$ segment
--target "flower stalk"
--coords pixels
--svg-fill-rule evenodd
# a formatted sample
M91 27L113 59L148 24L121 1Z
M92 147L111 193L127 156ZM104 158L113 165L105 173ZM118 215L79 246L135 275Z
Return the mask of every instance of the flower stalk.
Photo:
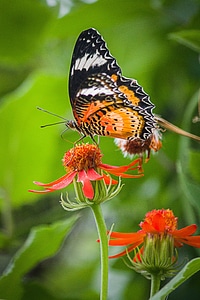
M151 287L150 294L150 298L158 292L160 288L161 276L158 274L151 274Z
M105 300L107 299L108 285L108 238L107 233L106 226L102 212L101 205L99 204L94 203L94 205L90 206L92 210L96 224L97 229L99 238L101 242L100 243L100 247L101 267L101 285L100 300Z

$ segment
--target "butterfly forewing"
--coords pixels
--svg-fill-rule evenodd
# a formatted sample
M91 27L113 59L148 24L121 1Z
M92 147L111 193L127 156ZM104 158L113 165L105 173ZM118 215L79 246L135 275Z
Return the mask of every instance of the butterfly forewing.
M91 28L81 33L76 42L72 58L71 66L70 70L69 87L70 100L73 107L73 101L77 93L90 75L105 73L109 75L116 74L121 74L121 70L116 61L111 55L104 41L101 36L96 30Z

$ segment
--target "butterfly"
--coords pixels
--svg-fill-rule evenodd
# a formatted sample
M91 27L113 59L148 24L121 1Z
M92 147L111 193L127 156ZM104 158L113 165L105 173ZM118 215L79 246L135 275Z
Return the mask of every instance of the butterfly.
M117 63L115 58L111 55L102 37L95 29L91 28L82 32L77 39L72 56L69 79L69 92L70 100L75 120L71 121L67 121L66 125L71 128L76 130L84 136L89 136L93 139L94 135L117 138L131 142L131 149L134 154L143 152L152 148L156 151L160 149L161 145L159 132L157 127L157 123L152 112L154 106L149 97L135 79L126 78L122 74L121 69Z
M43 128L52 125L65 123L67 127L77 131L84 137L90 136L95 143L94 135L111 137L115 138L115 142L122 151L125 156L133 156L138 153L142 158L144 152L148 154L146 160L149 159L151 150L157 151L162 147L161 138L161 128L168 129L176 133L200 142L200 137L185 131L152 112L155 106L151 101L149 97L135 79L132 79L122 76L122 72L114 57L110 53L101 35L95 29L91 28L82 32L78 38L74 48L70 70L69 83L69 92L70 100L75 120L67 120L63 117L39 107L36 107L40 110L60 118L65 121L62 121L40 126Z

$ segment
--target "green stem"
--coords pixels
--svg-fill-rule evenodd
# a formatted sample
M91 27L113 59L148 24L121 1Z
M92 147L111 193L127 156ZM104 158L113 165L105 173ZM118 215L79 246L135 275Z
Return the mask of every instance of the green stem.
M160 287L160 283L161 279L160 280L160 275L154 275L156 274L152 275L151 276L151 288L150 297L151 297L159 291Z
M106 225L103 217L102 210L100 204L93 204L91 207L94 215L98 233L100 241L100 246L101 266L101 287L100 300L105 300L107 299L108 285L108 241Z

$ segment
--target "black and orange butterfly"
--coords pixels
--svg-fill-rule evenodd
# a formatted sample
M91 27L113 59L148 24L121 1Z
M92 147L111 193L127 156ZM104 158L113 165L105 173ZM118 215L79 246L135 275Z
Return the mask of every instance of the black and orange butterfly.
M194 139L200 141L200 137L191 134L177 127L160 117L153 114L154 104L151 102L149 97L135 79L132 79L122 76L122 72L114 57L110 53L101 35L95 29L91 28L82 32L77 39L72 57L69 78L69 92L70 100L75 120L65 121L66 126L81 133L83 137L89 136L93 139L93 135L113 137L117 139L116 142L123 152L130 154L141 154L147 151L149 156L151 149L158 151L162 145L159 125L165 128Z
M69 121L66 125L80 132L84 136L88 135L92 137L95 135L112 137L131 141L133 153L141 153L152 147L156 152L160 147L161 143L158 137L157 123L152 112L154 106L151 102L148 95L144 91L142 87L138 84L136 80L127 78L123 76L120 68L117 63L115 58L111 55L102 37L96 30L91 28L81 33L76 42L72 58L69 80L69 93L75 121Z

